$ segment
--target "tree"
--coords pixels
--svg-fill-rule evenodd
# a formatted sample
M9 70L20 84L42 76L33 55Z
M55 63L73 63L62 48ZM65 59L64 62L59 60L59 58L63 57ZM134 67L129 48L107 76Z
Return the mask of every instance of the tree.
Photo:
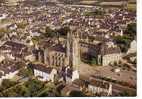
M125 35L129 35L127 36L132 37L132 39L134 39L136 35L136 23L130 23L129 25L128 23L126 30L124 31Z
M11 87L12 86L16 85L18 83L9 79L3 79L1 86L1 87L3 90Z
M63 27L55 31L60 34L58 35L60 36L67 36L67 34L70 30L70 28L68 27Z
M124 36L118 36L114 37L114 41L117 43L120 48L122 52L127 52L128 49L132 40L135 39L136 33L136 23L130 23L132 24L128 24L126 30L124 32Z
M46 31L45 29L46 33L42 34L46 37L52 37L56 36L56 35L55 31L50 28L51 27L46 27Z
M35 96L39 90L43 88L44 87L44 83L40 81L37 79L31 79L33 78L30 79L24 84L25 86L28 90L29 97L30 96Z
M40 37L36 36L35 35L32 39L32 40L34 44L38 44L40 41Z
M4 36L4 33L7 33L11 31L5 28L0 28L0 32L2 36L3 33Z
M60 79L59 75L56 74L54 77L54 83L55 85L59 83L59 79Z
M12 90L8 90L10 91L3 93L3 96L10 97L14 97L18 96L18 94Z
M85 11L84 15L89 16L102 16L105 12L101 10L94 10L96 11L86 12Z
M41 96L39 97L50 96L58 96L56 95L60 96L61 95L57 92L55 84L51 82L46 83L38 80L39 79L34 78L36 79L30 78L29 80L21 84L19 84L9 88L9 89L2 92L0 92L0 96L10 97L8 96L14 97L18 97L16 96L21 97L34 97Z
M23 29L29 24L25 21L24 21L20 23L17 23L17 27Z
M25 68L23 68L19 71L19 75L20 75L24 77L29 77L33 76L33 72L31 68L29 67Z
M124 97L129 96L136 96L136 92L134 92L124 91L120 93L120 96L126 96Z
M49 96L53 96L58 95L59 97L59 94L56 89L56 87L54 83L48 82L49 83L45 84L44 88L42 88L42 90L37 93L37 96L44 97Z
M30 92L28 88L24 85L19 85L21 86L15 86L17 87L13 88L13 91L17 93L19 97L20 96L30 96L31 93Z
M84 92L78 91L71 91L69 95L71 97L83 97L86 96L82 93Z
M126 52L128 49L130 45L131 41L132 38L126 35L124 36L117 36L112 39L114 39L114 43L115 41L116 43L120 48L122 52Z
M94 65L98 64L97 63L97 59L96 58L92 58L91 60L91 64Z

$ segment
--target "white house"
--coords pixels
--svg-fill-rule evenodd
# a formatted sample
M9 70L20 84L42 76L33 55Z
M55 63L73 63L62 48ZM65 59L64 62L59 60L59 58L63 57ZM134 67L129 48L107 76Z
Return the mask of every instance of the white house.
M120 59L121 61L122 56L120 48L112 42L109 42L105 43L103 46L102 44L101 53L100 51L101 56L102 56L100 60L102 61L102 65L105 66L111 64L109 63L119 62Z
M3 14L1 15L0 16L0 20L2 20L6 18L7 16L7 14Z
M44 65L40 64L33 64L32 67L34 74L34 76L38 77L39 80L44 81L50 81L54 82L54 77L57 73L57 70L51 67L48 67Z
M27 61L30 61L31 62L35 61L35 56L31 54L31 55L26 56L23 58Z
M137 44L136 40L133 40L130 45L130 47L127 52L127 54L134 53L138 52L137 51Z
M4 59L5 61L5 57L2 55L0 55L0 64Z
M10 30L14 30L17 29L17 25L16 24L12 24L8 26L7 26Z

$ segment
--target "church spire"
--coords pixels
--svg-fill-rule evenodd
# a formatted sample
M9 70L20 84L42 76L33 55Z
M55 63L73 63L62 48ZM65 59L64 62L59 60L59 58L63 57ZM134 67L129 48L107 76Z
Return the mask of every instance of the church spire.
M80 55L79 51L80 53L79 48L79 40L78 33L73 33L73 31L72 31L68 33L67 38L67 54L68 62L69 66L73 67L73 69L78 69L78 67L80 59Z

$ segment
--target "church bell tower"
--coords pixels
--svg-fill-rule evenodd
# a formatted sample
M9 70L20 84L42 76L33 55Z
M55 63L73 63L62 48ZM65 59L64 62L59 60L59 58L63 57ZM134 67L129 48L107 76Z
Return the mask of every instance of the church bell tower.
M70 32L67 34L67 58L69 66L73 67L73 69L78 70L78 68L80 60L80 50L78 33L74 32L76 33Z

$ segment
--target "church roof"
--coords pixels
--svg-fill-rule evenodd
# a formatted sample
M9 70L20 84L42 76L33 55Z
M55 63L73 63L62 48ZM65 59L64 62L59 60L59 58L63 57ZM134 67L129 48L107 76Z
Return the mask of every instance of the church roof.
M101 54L102 55L113 54L117 53L121 53L121 51L119 47L115 45L110 46L112 45L108 45L105 43L101 45L100 55Z
M32 64L32 68L35 69L36 69L43 72L50 74L53 69L52 67L47 67L46 65L40 64Z
M61 52L66 52L66 48L61 45L62 44L58 44L56 45L51 47L50 50Z

